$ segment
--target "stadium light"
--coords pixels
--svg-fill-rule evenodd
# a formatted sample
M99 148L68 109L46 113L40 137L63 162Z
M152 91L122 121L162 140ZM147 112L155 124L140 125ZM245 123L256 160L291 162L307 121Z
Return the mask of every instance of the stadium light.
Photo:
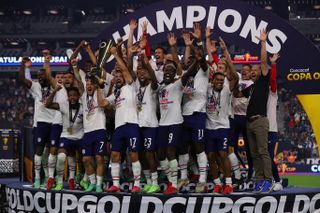
M27 15L31 15L32 13L32 11L30 10L23 10L23 14Z
M54 9L50 9L52 10L48 10L48 13L53 15L57 15L58 14L58 10Z

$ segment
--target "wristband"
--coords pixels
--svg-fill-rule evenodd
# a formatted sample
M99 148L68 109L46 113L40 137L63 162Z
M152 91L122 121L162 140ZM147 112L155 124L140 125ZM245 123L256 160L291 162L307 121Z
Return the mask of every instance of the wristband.
M195 43L198 45L196 46L202 46L203 44L201 40L200 42Z

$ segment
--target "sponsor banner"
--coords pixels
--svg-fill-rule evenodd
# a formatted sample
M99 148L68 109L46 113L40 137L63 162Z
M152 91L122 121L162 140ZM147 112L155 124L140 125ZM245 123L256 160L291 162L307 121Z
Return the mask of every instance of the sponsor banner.
M299 163L301 164L293 163L286 163L288 164L283 164L279 165L278 171L280 172L284 172L289 174L292 173L315 173L320 174L320 164L307 164Z
M280 212L320 212L320 193L316 193L277 195L255 195L251 194L233 195L227 197L223 196L214 196L210 194L194 194L173 196L153 195L108 194L104 193L96 194L70 193L67 192L63 193L17 189L6 187L6 196L10 212L62 212L66 213L77 212L121 212L123 213L136 212L144 213L149 212L216 212L267 212L271 213Z
M320 90L320 61L315 59L320 58L320 53L313 43L298 31L285 20L268 11L256 6L239 1L231 0L217 0L213 1L203 0L169 0L151 4L121 18L116 22L101 32L95 40L94 46L97 46L99 41L112 38L115 42L120 36L125 42L128 38L130 29L128 24L132 18L138 20L138 27L134 37L134 41L138 40L142 33L141 24L145 21L149 22L147 32L148 30L150 44L155 47L162 42L167 43L167 32L174 32L178 38L183 29L192 30L193 24L199 22L202 26L204 38L204 27L209 26L214 30L213 39L217 40L220 35L227 43L236 45L244 49L249 53L253 55L260 55L260 44L256 36L259 36L261 29L267 28L268 32L267 50L270 54L279 52L281 57L277 64L279 78L286 82L287 86L298 94L317 94Z
M0 57L0 66L19 66L21 65L22 57ZM59 66L63 65L64 66L68 65L68 61L67 56L53 56L51 61L50 62L52 66ZM42 66L44 62L44 57L42 56L34 56L30 57L30 59L32 61L32 65L35 66Z

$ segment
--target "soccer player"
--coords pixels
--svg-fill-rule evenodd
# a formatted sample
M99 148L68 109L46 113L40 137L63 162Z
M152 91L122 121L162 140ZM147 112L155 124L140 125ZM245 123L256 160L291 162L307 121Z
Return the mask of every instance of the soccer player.
M175 62L167 60L167 61L164 67L164 74L163 83L159 89L160 118L157 142L158 150L158 157L162 168L165 172L169 181L167 189L164 192L164 194L176 194L178 191L178 163L176 157L177 149L183 146L181 142L182 134L182 125L183 121L181 104L183 93L183 89L186 84L189 77L197 72L196 65L196 60L194 59L190 64L186 73L179 79L175 80L177 70L177 66ZM167 40L176 40L175 35L171 33L167 36L172 38Z
M229 118L230 103L232 92L238 82L238 76L233 65L226 46L223 40L220 37L220 46L223 51L225 58L222 60L225 60L227 65L227 75L229 76L229 80L228 84L225 84L225 74L221 72L215 72L212 81L208 88L207 114L206 125L206 150L209 162L211 172L214 178L214 182L215 186L213 192L216 193L220 193L229 194L233 192L231 173L231 166L228 157L228 139L230 127ZM218 166L217 159L219 156L221 160L221 166L224 173L225 181L224 188L222 184L218 174Z
M98 89L98 99L100 107L105 108L111 105L115 105L116 110L115 115L115 130L112 139L111 166L111 173L113 181L113 185L107 189L107 192L120 192L120 185L119 181L120 171L120 161L121 153L124 147L128 148L130 158L132 162L132 169L134 177L134 184L131 190L132 193L140 193L140 187L141 165L139 161L138 154L140 147L140 135L138 121L136 99L136 90L133 77L126 66L123 61L116 52L116 48L112 47L110 50L117 62L120 71L116 71L115 76L115 89L113 94L106 98L104 98L101 89Z
M240 133L241 133L245 144L248 166L248 171L247 180L249 181L252 176L252 161L248 142L247 138L246 125L247 98L243 97L237 98L232 96L232 107L233 119L230 120L231 130L231 135L229 147L229 154L228 156L231 163L232 168L234 175L236 181L234 186L239 186L241 178L240 168L238 159L235 153L237 150L237 146ZM250 79L251 65L249 64L243 64L242 66L241 73L242 74L238 73L239 77L239 89L240 91L248 87L253 83Z
M46 145L49 145L50 141L50 133L51 129L52 121L54 117L55 111L47 108L44 105L47 99L51 92L51 88L49 83L45 77L45 70L41 69L38 73L38 82L29 80L25 78L25 74L24 72L25 68L25 64L28 63L28 59L23 59L19 72L19 79L31 93L35 101L35 108L34 106L35 111L34 115L36 116L37 123L37 127L35 131L35 136L36 138L34 162L35 173L34 186L35 190L40 188L40 180L41 160L41 156L43 152Z
M193 47L195 54L193 57L197 60L196 69L198 70L196 74L189 77L186 85L184 89L183 104L182 113L184 118L183 129L183 136L184 144L191 145L197 157L197 161L199 166L200 176L195 191L198 193L207 191L206 181L207 175L207 165L208 161L204 150L205 142L204 134L206 117L207 88L208 86L208 69L201 40L201 29L200 24L196 23L194 27L193 37L196 39L197 47ZM188 146L184 146L180 151L179 160L179 164L181 175L178 185L178 189L180 189L188 184L189 182L187 175L187 167L189 159ZM189 62L193 59L189 58Z
M137 108L139 124L141 135L141 140L143 144L143 152L141 152L139 157L145 161L141 161L142 165L142 168L146 168L143 172L147 181L147 185L144 187L143 191L147 193L155 193L160 191L160 186L159 188L158 182L157 163L155 158L156 144L156 138L158 126L158 121L156 113L157 109L157 99L158 85L156 77L154 71L149 63L148 59L143 52L140 55L141 62L141 66L138 65L137 76L139 83L139 88L137 88ZM144 49L145 43L145 39L141 38L140 45L141 49Z
M274 151L276 143L277 137L278 128L277 123L277 103L278 97L277 90L277 86L276 75L277 77L276 63L279 57L280 57L279 54L274 54L273 56L269 58L272 67L270 77L270 83L268 100L267 105L267 115L269 122L268 144L268 149L271 160L272 166L272 173L275 183L273 189L273 191L279 191L283 189L278 172L277 166L274 160Z
M106 136L106 117L103 108L99 107L98 103L97 94L97 85L96 81L94 77L88 77L86 80L85 92L82 96L82 99L84 111L84 116L83 120L84 126L84 134L82 146L81 151L83 156L83 160L85 168L85 174L89 177L90 183L87 189L84 190L89 193L95 189L96 192L103 192L102 186L104 167L105 144ZM94 169L93 161L93 157L95 157L96 163L96 169Z
M68 101L58 102L53 102L53 98L57 92L62 89L62 85L56 85L54 92L50 95L46 104L46 107L60 111L62 115L63 123L63 129L59 143L58 155L57 160L57 183L55 189L57 191L61 191L63 187L63 183L64 163L67 155L69 159L69 153L75 153L75 150L79 149L82 141L83 133L83 112L82 105L79 101L80 97L80 93L78 88L74 87L70 87L66 88L68 96ZM74 189L75 187L74 179L75 173L75 169L71 169L69 176L69 189Z
M59 103L64 103L68 102L68 96L67 92L68 88L75 87L79 88L80 96L83 94L83 86L81 82L78 85L74 78L74 73L76 74L80 72L74 68L72 69L71 67L65 72L63 76L63 80L62 84L55 78L54 80L51 76L51 71L50 66L46 65L46 76L53 88L56 88L58 84L59 85L63 88L57 91L53 101ZM69 181L68 181L70 190L75 188L75 182L74 178L75 168L76 167L75 162L75 152L72 151L77 149L70 149L68 155L68 164L70 173L69 177ZM60 161L57 163L57 156L53 155L54 159L53 166L49 167L49 177L47 187L48 191L52 188L54 181L53 176L54 178L54 174L55 168L56 166L61 167L61 165L57 165L62 162ZM55 143L55 153L57 153L59 147L60 135L59 136L59 137ZM77 68L76 63L76 59L72 59L71 64L72 66ZM59 113L61 119L61 123L63 123L62 120L62 116L60 111L56 111ZM49 163L53 161L50 161L50 155L49 157Z

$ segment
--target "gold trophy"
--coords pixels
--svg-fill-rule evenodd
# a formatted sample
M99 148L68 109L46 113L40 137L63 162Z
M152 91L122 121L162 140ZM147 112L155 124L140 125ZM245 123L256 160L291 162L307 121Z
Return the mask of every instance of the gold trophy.
M102 75L102 68L106 61L110 58L111 54L109 50L113 44L112 40L109 40L109 42L102 41L99 45L99 51L97 59L97 66L92 68L90 74L95 77L99 84L100 85L104 84L105 82Z

